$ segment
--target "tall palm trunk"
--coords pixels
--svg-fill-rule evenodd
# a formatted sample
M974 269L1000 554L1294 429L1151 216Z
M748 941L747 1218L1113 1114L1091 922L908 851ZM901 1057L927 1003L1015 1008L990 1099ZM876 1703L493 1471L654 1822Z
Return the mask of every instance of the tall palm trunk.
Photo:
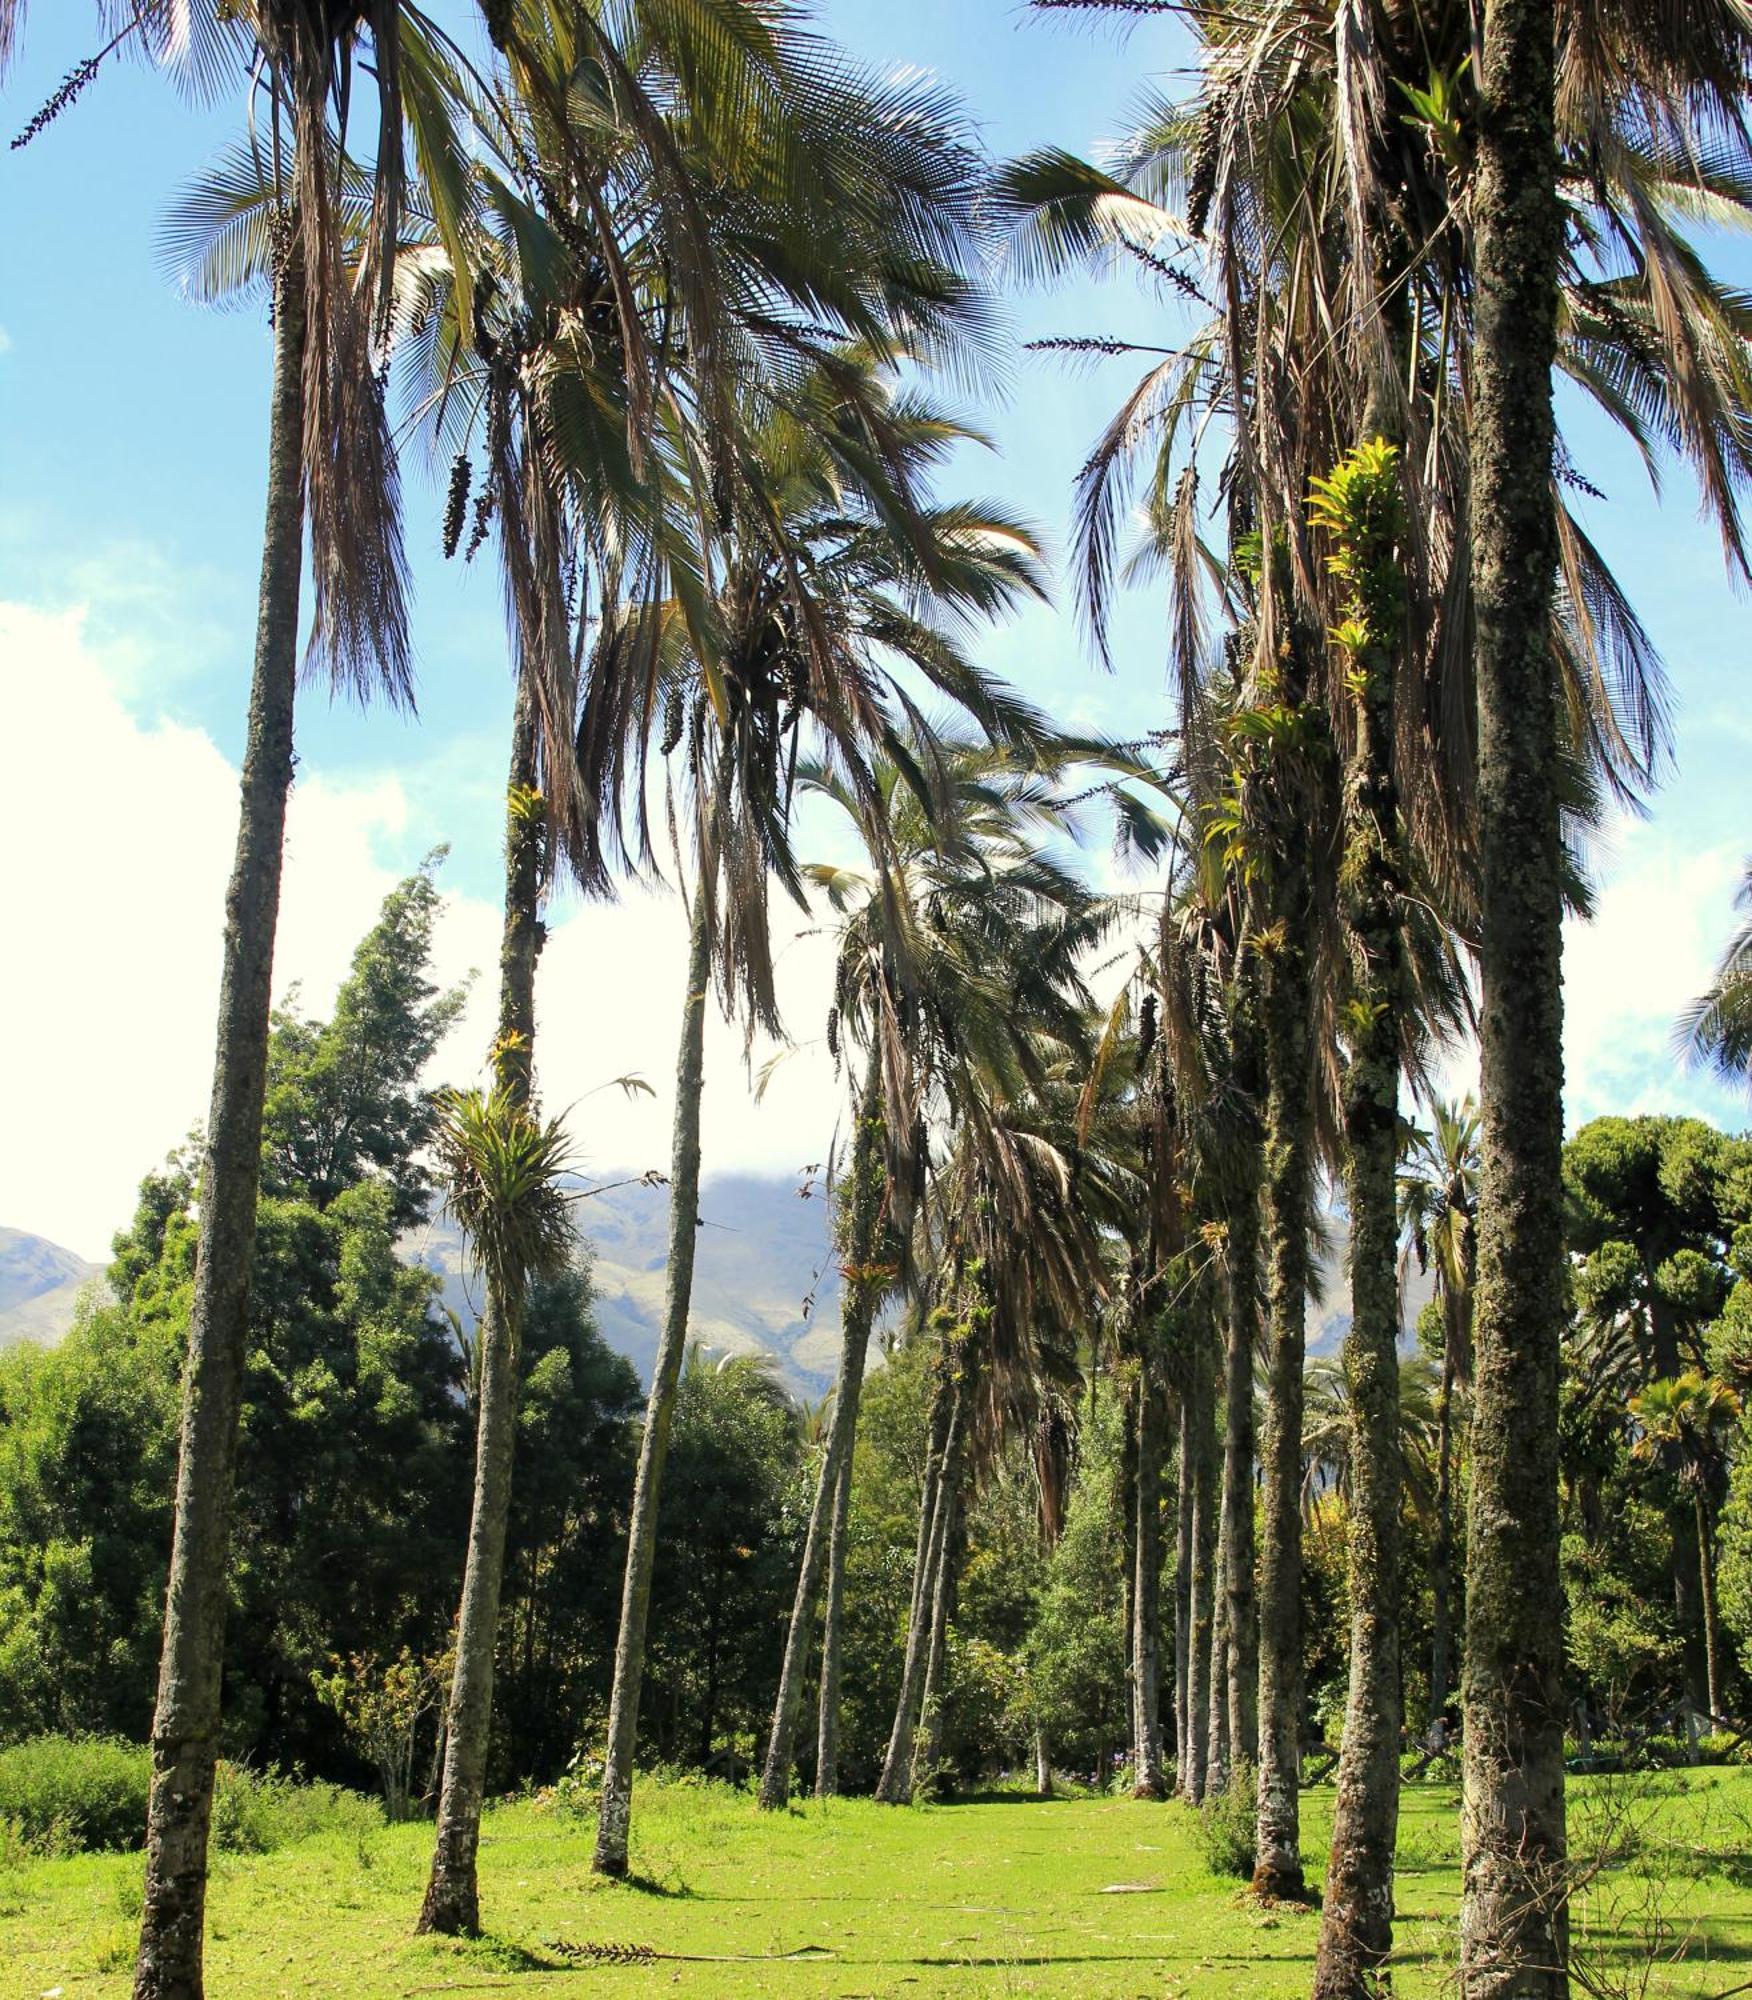
M219 1724L233 1485L246 1353L270 1016L272 963L280 893L286 807L291 779L304 510L303 385L307 327L302 266L294 254L279 271L276 292L266 513L256 643L233 872L228 886L213 1080L200 1192L201 1222L186 1365L173 1539L153 1735L144 1899L134 1990L138 2000L198 2000L202 1993L206 1864Z
M1160 1712L1160 1587L1162 1562L1161 1501L1165 1409L1155 1337L1146 1332L1138 1392L1132 1609L1134 1797L1160 1800L1164 1792Z
M709 885L703 880L696 885L676 1083L665 1316L655 1361L633 1497L594 1866L598 1873L623 1877L627 1871L634 1759L661 1486L681 1368L685 1356L697 1233L701 1162L700 1113L703 1088L704 1030L710 971Z
M1561 223L1556 190L1554 0L1486 0L1478 81L1481 105L1473 210L1477 275L1470 488L1479 738L1478 813L1482 892L1481 1025L1482 1138L1464 1673L1461 1979L1469 2000L1558 2000L1567 1993L1562 1653L1558 1488L1559 1347L1567 1316L1562 1173L1562 884L1555 683L1547 640L1557 549L1551 478L1553 435L1551 384Z
M1193 1804L1200 1803L1205 1795L1209 1743L1208 1729L1214 1630L1215 1485L1213 1459L1213 1386L1208 1331L1202 1320L1195 1325L1190 1387L1192 1510L1186 1733L1180 1778L1181 1795Z
M446 1714L445 1752L432 1865L417 1928L422 1932L472 1936L480 1930L477 1859L492 1715L496 1643L515 1448L521 1302L500 1297L491 1285L477 1337L480 1369L477 1404L476 1472L452 1678ZM506 879L500 959L500 1001L495 1066L502 1088L522 1106L533 1096L534 990L540 945L541 834L536 792L538 767L533 693L524 682L516 699L507 790Z
M882 1286L874 1267L886 1185L883 1158L880 1046L873 1044L868 1059L851 1159L851 1186L847 1213L845 1279L842 1308L842 1347L833 1416L818 1478L790 1622L759 1802L767 1810L784 1806L790 1793L795 1740L820 1574L834 1531L840 1493L854 1448L858 1410L869 1339Z
M814 1793L817 1798L837 1797L839 1786L840 1667L843 1637L845 1572L848 1542L854 1452L848 1452L842 1460L835 1489L823 1602L822 1633L817 1728L817 1752Z
M1230 1749L1228 1723L1228 1693L1230 1654L1226 1584L1220 1529L1220 1466L1213 1464L1213 1482L1216 1492L1213 1504L1219 1518L1213 1581L1213 1605L1205 1786L1206 1796L1216 1795L1226 1789L1230 1768Z
M891 1735L875 1795L883 1803L902 1804L910 1800L916 1724L930 1640L938 1561L959 1476L960 1439L964 1418L964 1398L961 1386L940 1381L937 1395L943 1414L940 1448L934 1448L921 1500L921 1522L915 1562L913 1595L901 1687Z
M933 1796L938 1786L944 1738L948 1628L955 1611L956 1595L965 1535L965 1496L961 1482L961 1454L952 1469L954 1488L945 1487L947 1503L942 1510L942 1538L935 1562L929 1639L913 1759L910 1788L913 1795Z
M1400 1737L1399 1532L1402 1480L1399 1431L1397 1235L1398 1087L1405 988L1397 795L1393 771L1395 671L1403 609L1396 580L1398 468L1390 462L1374 486L1368 531L1349 552L1364 580L1355 593L1365 638L1350 661L1357 702L1356 739L1345 787L1344 919L1356 971L1353 1037L1343 1105L1348 1161L1352 1319L1342 1350L1350 1414L1349 1580L1351 1616L1348 1696L1314 1986L1315 2000L1371 2000L1391 1948Z
M1435 1523L1430 1562L1432 1612L1429 1714L1432 1725L1447 1707L1452 1648L1453 1486L1453 1395L1458 1352L1456 1321L1461 1308L1458 1295L1450 1288L1443 1289L1444 1349L1437 1408L1437 1487L1435 1499Z
M477 1458L470 1531L456 1643L456 1660L446 1715L446 1742L433 1862L417 1928L422 1932L474 1936L480 1931L477 1860L492 1712L495 1643L511 1491L517 1403L517 1329L515 1315L491 1287L479 1332L481 1362L477 1425Z
M1707 1668L1708 1703L1712 1729L1718 1726L1717 1719L1723 1716L1723 1671L1714 1565L1711 1547L1707 1500L1700 1484L1694 1487L1693 1495Z
M1258 1612L1255 1587L1254 1474L1254 1361L1257 1342L1259 1287L1258 1147L1250 1145L1245 1165L1246 1183L1229 1207L1230 1290L1225 1371L1225 1417L1221 1518L1221 1561L1225 1590L1227 1732L1232 1766L1253 1765L1257 1758Z
M1191 1647L1191 1594L1193 1565L1194 1439L1193 1401L1189 1377L1183 1382L1179 1399L1176 1482L1175 1645L1174 1747L1176 1791L1184 1794L1186 1781Z
M1254 1888L1268 1897L1299 1900L1305 1893L1299 1842L1299 1746L1301 1695L1301 1444L1309 1231L1311 1226L1313 1138L1309 941L1311 898L1306 857L1290 855L1282 888L1283 935L1269 965L1264 998L1267 1075L1265 1211L1269 1242L1267 1403L1261 1456L1264 1490L1259 1591L1258 1799Z

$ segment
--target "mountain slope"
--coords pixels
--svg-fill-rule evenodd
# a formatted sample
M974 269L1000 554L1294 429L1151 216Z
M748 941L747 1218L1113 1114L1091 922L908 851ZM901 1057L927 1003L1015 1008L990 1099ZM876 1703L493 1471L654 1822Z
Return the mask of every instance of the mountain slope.
M819 1188L805 1200L791 1181L750 1175L710 1176L704 1183L689 1336L722 1353L771 1353L787 1386L804 1397L819 1397L832 1383L838 1356L838 1274L829 1249L829 1205ZM576 1217L592 1255L598 1324L603 1336L649 1380L663 1313L670 1190L636 1181L580 1201ZM480 1289L455 1226L443 1215L406 1241L406 1254L445 1277L445 1302L468 1321L477 1315Z
M101 1268L49 1240L21 1230L0 1226L0 1348L25 1338L52 1345L71 1324L79 1294L92 1279L101 1277Z
M838 1360L840 1278L830 1244L830 1205L818 1185L807 1199L790 1179L732 1174L707 1178L703 1188L690 1337L721 1353L768 1353L792 1393L815 1399L831 1388ZM592 1256L599 1329L649 1381L663 1313L669 1208L669 1189L611 1175L605 1191L580 1201L576 1217ZM0 1227L0 1348L23 1338L53 1344L71 1324L79 1294L102 1270L47 1239ZM479 1285L466 1262L460 1233L441 1215L404 1241L404 1253L443 1277L445 1303L470 1324L478 1313ZM1309 1302L1307 1338L1310 1355L1336 1352L1349 1322L1348 1278L1342 1265L1342 1217L1339 1250L1319 1261L1317 1297ZM1408 1331L1430 1291L1428 1279L1412 1279L1403 1311Z

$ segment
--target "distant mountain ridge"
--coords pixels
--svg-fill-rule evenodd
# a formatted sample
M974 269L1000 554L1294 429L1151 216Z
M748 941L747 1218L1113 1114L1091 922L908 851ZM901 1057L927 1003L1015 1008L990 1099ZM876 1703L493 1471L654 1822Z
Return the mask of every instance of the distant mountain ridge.
M768 1353L787 1387L802 1398L820 1398L833 1384L838 1362L840 1276L831 1244L831 1204L818 1180L804 1198L795 1180L735 1173L708 1177L704 1183L689 1337L723 1354ZM602 1189L577 1203L576 1218L592 1259L598 1326L605 1340L650 1380L664 1307L670 1198L668 1186L607 1174ZM25 1338L52 1345L71 1326L79 1295L103 1270L67 1249L25 1231L0 1227L0 1348ZM444 1302L468 1324L478 1316L480 1290L457 1227L441 1211L403 1241L403 1253L442 1278ZM1309 1355L1336 1353L1350 1322L1348 1280L1340 1254L1320 1260L1318 1296L1307 1309ZM1403 1315L1408 1335L1431 1288L1427 1278L1415 1278L1408 1286Z
M830 1245L831 1204L817 1181L805 1199L794 1180L745 1174L708 1175L702 1187L689 1337L721 1353L768 1353L788 1389L815 1398L831 1387L837 1369L839 1273ZM613 1173L604 1176L605 1191L580 1201L575 1212L592 1261L598 1327L607 1343L631 1360L645 1382L649 1382L664 1309L670 1201L669 1187L635 1180L621 1186ZM469 1321L478 1314L480 1285L466 1261L460 1231L441 1213L403 1243L408 1256L443 1276L445 1303Z

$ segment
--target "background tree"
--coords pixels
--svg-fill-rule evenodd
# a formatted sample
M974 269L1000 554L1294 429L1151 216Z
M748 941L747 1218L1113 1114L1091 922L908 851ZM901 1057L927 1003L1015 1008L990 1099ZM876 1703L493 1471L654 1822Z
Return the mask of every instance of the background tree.
M455 1645L456 1663L446 1714L446 1745L433 1865L419 1921L420 1930L472 1935L480 1928L476 1863L491 1718L501 1583L511 1496L511 1451L517 1391L518 1351L530 1280L561 1275L576 1240L561 1179L566 1167L566 1138L558 1122L539 1123L524 1098L500 1084L490 1093L460 1094L447 1101L436 1147L455 1216L466 1233L486 1284L485 1317L481 1328L475 1488ZM496 1319L501 1338L488 1337Z
M1652 1383L1631 1401L1630 1408L1640 1432L1632 1457L1667 1467L1690 1498L1695 1524L1707 1670L1707 1714L1713 1720L1724 1713L1724 1675L1716 1598L1713 1523L1716 1490L1723 1482L1726 1438L1741 1410L1733 1390L1694 1371Z
M1413 1130L1399 1184L1400 1221L1408 1253L1420 1271L1433 1275L1441 1327L1441 1381L1437 1409L1438 1422L1436 1523L1431 1555L1432 1629L1428 1712L1431 1722L1447 1708L1453 1652L1454 1395L1470 1383L1472 1362L1472 1296L1475 1273L1474 1225L1478 1174L1478 1113L1471 1097L1433 1106L1431 1127Z

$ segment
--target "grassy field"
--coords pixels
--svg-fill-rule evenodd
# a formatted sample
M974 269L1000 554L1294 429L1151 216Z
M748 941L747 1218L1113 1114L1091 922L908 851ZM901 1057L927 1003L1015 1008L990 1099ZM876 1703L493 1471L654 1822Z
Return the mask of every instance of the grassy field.
M604 1885L589 1875L589 1826L532 1802L505 1806L488 1816L481 1864L488 1937L460 1945L410 1937L430 1845L424 1825L317 1835L275 1855L218 1858L210 1906L209 1991L219 2000L288 1995L409 1996L523 1991L532 2000L656 1995L911 1996L1285 1996L1306 1994L1318 1920L1304 1910L1263 1909L1205 1868L1185 1808L1096 1799L988 1800L899 1812L852 1800L766 1819L738 1792L681 1785L641 1789L635 1825L636 1884ZM1609 1858L1577 1904L1575 1928L1601 1993L1712 1996L1752 1989L1752 1771L1700 1771L1573 1789L1578 1849ZM0 1858L0 1993L123 1996L139 1899L139 1858L112 1854L37 1861ZM1409 1790L1401 1823L1397 1994L1434 1996L1451 1987L1458 1888L1456 1795L1444 1786ZM1324 1847L1332 1793L1304 1795L1309 1852ZM642 1962L608 1963L607 1946L651 1952Z

